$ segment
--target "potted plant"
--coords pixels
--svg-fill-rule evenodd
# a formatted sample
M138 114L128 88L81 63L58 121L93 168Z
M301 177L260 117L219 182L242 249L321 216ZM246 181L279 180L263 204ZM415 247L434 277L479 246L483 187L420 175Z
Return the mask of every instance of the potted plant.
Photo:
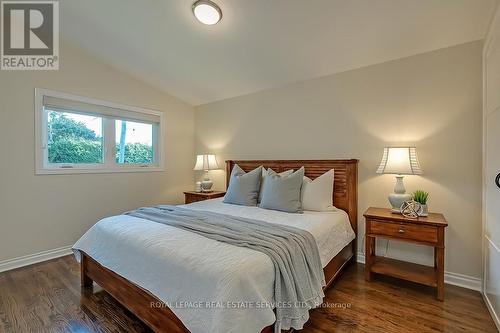
M420 204L420 208L417 212L419 216L428 216L428 210L427 201L429 194L430 193L420 190L416 190L413 194L413 200L418 203Z

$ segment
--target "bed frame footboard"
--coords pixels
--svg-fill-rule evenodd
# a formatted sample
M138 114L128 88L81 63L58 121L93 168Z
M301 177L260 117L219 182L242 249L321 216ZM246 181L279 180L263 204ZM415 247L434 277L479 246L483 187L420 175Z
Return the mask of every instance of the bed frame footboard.
M112 295L115 299L147 325L156 332L188 333L189 331L171 310L162 302L149 292L101 265L84 252L81 252L81 283L82 287L91 287L93 280L107 292Z

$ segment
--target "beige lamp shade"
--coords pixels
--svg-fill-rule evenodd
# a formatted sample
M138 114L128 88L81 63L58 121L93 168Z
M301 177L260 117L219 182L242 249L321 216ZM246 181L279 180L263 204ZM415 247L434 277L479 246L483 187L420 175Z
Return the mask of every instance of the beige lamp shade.
M197 155L197 157L195 165L193 170L203 170L205 171L219 169L218 162L217 164L216 156L212 154L206 154L202 155Z
M417 155L416 148L414 147L385 147L384 150L382 159L379 167L376 173L383 174L392 174L407 175L422 174L423 172L420 166Z

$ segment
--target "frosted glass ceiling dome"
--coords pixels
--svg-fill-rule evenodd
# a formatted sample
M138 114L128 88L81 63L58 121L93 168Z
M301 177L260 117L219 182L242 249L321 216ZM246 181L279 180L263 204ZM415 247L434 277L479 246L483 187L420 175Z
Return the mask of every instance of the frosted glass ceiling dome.
M204 24L209 25L213 25L217 23L221 20L222 16L222 12L220 8L213 2L209 0L199 0L194 3L192 7L193 13L197 20Z

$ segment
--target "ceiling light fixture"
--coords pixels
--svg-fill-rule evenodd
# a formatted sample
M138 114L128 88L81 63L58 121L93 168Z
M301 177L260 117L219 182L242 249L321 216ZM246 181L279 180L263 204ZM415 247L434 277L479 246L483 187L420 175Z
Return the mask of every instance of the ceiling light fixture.
M222 12L220 8L213 2L209 0L197 0L192 6L193 13L196 18L202 23L208 25L213 25L217 23L221 20L222 16Z

